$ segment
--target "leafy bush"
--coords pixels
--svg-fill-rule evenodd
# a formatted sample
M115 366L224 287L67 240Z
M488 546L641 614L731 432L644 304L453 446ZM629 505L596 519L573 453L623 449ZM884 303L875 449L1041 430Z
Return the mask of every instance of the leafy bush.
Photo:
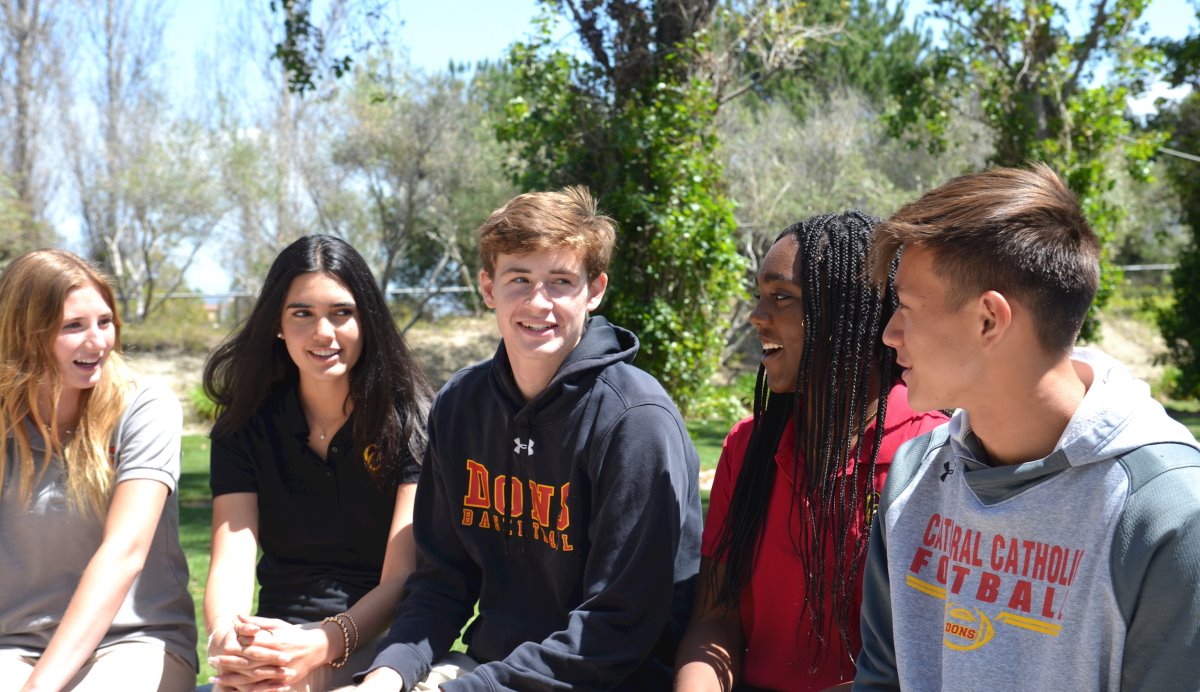
M1157 382L1150 383L1152 395L1160 401L1167 400L1179 390L1179 381L1181 373L1178 367L1171 365L1166 365L1163 370Z
M702 390L690 412L689 419L700 421L721 421L731 424L752 413L754 389L756 377L754 373L744 373L736 378L732 384L724 385L710 384Z
M1168 361L1178 368L1179 374L1173 394L1178 397L1187 398L1200 397L1200 176L1196 175L1196 163L1181 159L1172 159L1167 162L1169 179L1179 195L1183 209L1183 219L1191 228L1190 241L1181 253L1171 278L1174 292L1174 305L1159 312L1159 326L1168 348ZM1200 93L1194 91L1183 102L1161 114L1158 125L1172 131L1171 146L1186 151L1195 151L1200 144Z
M696 39L645 45L653 18L640 6L602 20L610 35L600 42L620 54L610 62L645 61L637 69L605 70L608 59L590 62L557 48L549 17L540 18L536 35L512 48L509 57L516 97L509 101L498 134L501 141L514 145L523 166L513 170L514 178L524 189L548 190L572 184L586 184L600 198L603 210L619 222L617 254L610 269L611 287L601 311L617 323L634 331L643 344L636 363L659 379L685 414L699 401L718 365L724 336L721 317L739 296L744 261L737 252L732 201L724 194L714 121L717 105L710 82L690 76L690 66L704 50Z
M205 392L201 384L195 384L188 392L188 398L191 405L196 414L200 419L211 423L215 422L220 412L216 403L211 400Z
M1172 284L1175 295L1174 304L1159 313L1158 324L1168 348L1168 360L1179 370L1172 392L1175 397L1192 398L1200 396L1200 296L1200 244L1194 239L1181 255L1172 276Z

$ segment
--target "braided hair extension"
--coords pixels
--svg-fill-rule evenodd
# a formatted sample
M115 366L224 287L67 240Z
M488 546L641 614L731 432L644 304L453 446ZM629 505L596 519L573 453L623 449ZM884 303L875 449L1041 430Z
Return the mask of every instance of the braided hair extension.
M796 442L792 463L793 493L789 511L792 543L805 572L805 604L813 625L808 634L797 633L797 645L810 648L814 670L832 651L824 635L832 619L848 656L852 656L849 628L857 626L858 614L854 602L866 553L874 507L875 468L882 435L865 436L871 420L885 421L887 400L893 378L895 352L881 343L882 332L895 309L894 267L882 295L867 275L866 259L876 219L856 211L812 217L787 228L777 239L795 238L804 306L803 348L794 393L776 394L768 389L764 369L760 364L755 389L753 426L744 461L717 544L714 561L726 563L722 583L712 585L718 604L735 608L751 576L763 537L769 501L776 473L775 457L786 425L793 425Z

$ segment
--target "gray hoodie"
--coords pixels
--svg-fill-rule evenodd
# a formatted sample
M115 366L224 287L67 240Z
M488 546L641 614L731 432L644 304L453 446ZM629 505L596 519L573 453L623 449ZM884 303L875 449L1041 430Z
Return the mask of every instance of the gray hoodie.
M853 689L956 690L1200 690L1200 452L1192 435L1149 396L1149 388L1111 358L1093 349L1077 349L1071 358L1092 368L1094 381L1049 457L1013 466L988 467L965 411L959 411L949 423L899 449L893 462L873 534L864 580L862 627L864 644Z

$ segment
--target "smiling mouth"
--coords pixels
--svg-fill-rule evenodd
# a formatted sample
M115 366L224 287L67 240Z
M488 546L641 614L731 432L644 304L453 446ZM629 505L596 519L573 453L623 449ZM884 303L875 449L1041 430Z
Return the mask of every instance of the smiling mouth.
M77 366L83 368L91 368L96 367L100 362L102 358L98 357L92 360L74 360L73 363Z
M548 331L554 328L555 325L543 322L517 322L524 329L539 333Z
M310 350L309 353L319 358L326 359L334 357L341 353L341 349L323 349L319 350Z
M765 359L770 357L778 353L783 349L782 345L777 343L764 341L762 344L763 353L762 357Z

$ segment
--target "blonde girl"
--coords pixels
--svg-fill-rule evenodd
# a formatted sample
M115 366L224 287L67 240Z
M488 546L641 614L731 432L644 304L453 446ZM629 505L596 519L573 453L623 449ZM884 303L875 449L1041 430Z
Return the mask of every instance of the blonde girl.
M17 257L0 276L0 426L5 438L0 450L0 654L0 678L9 690L182 690L194 686L197 667L193 603L187 589L187 565L178 540L178 508L175 496L180 468L181 410L176 396L162 387L139 387L119 354L121 326L112 289L104 277L85 261L66 251L40 250Z

